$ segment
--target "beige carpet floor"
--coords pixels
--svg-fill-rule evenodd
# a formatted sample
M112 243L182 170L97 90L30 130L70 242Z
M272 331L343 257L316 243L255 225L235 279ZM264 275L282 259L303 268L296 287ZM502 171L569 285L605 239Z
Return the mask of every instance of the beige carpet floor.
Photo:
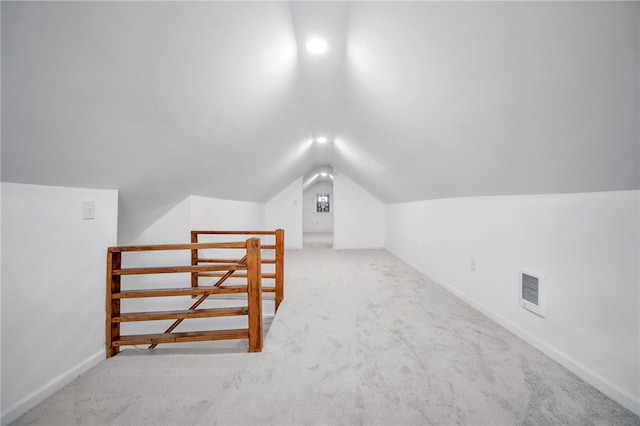
M639 418L487 318L408 267L384 250L331 250L326 244L305 242L305 249L286 252L286 297L269 328L263 353L248 354L245 342L234 342L223 348L208 347L143 351L132 349L106 360L21 417L15 424L24 425L389 425L640 425Z

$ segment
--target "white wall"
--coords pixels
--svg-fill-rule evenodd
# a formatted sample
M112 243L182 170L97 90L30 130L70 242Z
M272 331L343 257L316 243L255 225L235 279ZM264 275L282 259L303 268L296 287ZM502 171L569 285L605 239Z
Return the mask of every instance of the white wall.
M303 243L302 235L303 229L303 194L302 190L303 180L302 175L265 204L265 222L266 230L285 229L285 249L302 249Z
M3 409L2 392L2 385L1 381L2 371L2 329L1 324L5 321L2 321L2 267L2 246L1 242L3 241L2 236L2 190L3 186L0 183L0 424L4 424L4 418L5 410ZM9 420L7 417L7 423Z
M127 245L146 245L176 243L190 243L191 219L191 197L187 197L173 207L150 225Z
M265 205L258 203L227 200L197 196L188 196L139 234L131 244L136 245L174 243L190 243L190 230L263 230L265 225Z
M228 230L260 230L264 229L265 223L265 208L264 204L249 202L226 200L197 196L190 196L191 204L191 229Z
M264 205L259 203L227 200L197 196L188 196L150 225L133 240L131 245L168 244L175 243L190 243L190 230L264 230L265 210ZM190 257L187 251L165 252L162 258L188 264L190 263ZM244 240L246 236L221 236L211 238L207 241L217 241ZM135 253L136 258L146 262L149 256ZM155 253L151 259L152 263L157 262L158 257ZM153 277L156 282L158 277ZM127 259L123 256L123 262Z
M8 423L47 397L77 376L104 358L105 328L105 263L107 247L116 245L118 200L117 191L68 188L2 183L2 366L2 424ZM95 201L95 220L82 220L82 200Z
M387 248L400 257L525 340L532 344L629 409L639 412L640 342L639 240L640 196L638 191L450 199L387 205ZM519 271L522 267L545 274L548 287L548 309L546 318L540 318L518 305ZM470 258L476 259L476 272L470 270Z
M384 204L350 179L345 175L337 171L334 175L334 249L358 249L383 248L385 244L385 208Z
M328 181L319 181L304 191L303 229L305 233L333 233L333 212L335 208L333 189L333 183ZM329 193L330 213L317 213L316 196L319 193Z

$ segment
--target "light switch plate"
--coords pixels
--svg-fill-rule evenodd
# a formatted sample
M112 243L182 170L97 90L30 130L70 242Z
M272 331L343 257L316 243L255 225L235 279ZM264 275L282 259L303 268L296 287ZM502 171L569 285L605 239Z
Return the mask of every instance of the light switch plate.
M85 200L83 200L82 208L83 220L91 220L95 219L95 201Z

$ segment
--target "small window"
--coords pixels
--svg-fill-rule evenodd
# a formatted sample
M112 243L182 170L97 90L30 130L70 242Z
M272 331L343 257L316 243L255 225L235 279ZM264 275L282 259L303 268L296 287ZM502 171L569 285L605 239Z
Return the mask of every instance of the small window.
M321 212L326 213L330 212L330 206L329 195L331 194L325 193L318 193L317 196L317 212Z

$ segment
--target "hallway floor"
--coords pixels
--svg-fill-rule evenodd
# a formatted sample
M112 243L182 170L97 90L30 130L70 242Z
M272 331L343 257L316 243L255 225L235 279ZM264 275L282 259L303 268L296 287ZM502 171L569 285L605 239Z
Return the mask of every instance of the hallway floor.
M316 248L324 248L329 249L333 248L333 233L303 233L303 249Z

